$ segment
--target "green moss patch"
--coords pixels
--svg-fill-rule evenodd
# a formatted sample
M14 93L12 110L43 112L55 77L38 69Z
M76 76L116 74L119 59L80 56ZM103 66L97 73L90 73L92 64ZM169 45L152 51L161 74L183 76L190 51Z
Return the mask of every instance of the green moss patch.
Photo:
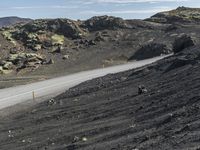
M62 35L55 34L51 37L52 43L52 45L63 45L65 40L65 37Z

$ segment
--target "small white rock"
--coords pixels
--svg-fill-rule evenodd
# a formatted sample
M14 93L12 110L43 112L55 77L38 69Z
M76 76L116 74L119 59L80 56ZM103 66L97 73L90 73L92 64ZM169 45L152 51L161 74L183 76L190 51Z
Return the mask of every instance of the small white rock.
M85 141L89 140L85 137L83 137L82 140L83 142L87 142Z

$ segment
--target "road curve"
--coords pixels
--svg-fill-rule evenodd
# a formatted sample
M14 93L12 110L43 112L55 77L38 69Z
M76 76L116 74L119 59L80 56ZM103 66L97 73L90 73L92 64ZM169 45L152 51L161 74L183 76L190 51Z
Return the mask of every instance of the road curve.
M1 109L21 103L26 101L33 100L33 92L34 90L35 100L38 101L41 99L47 99L55 96L76 85L80 84L82 82L95 78L107 75L107 74L120 72L144 66L145 65L150 64L163 58L169 56L169 55L165 56L162 56L144 60L140 61L132 62L126 64L110 67L81 72L65 76L47 80L30 84L26 85L22 85L20 86L3 89L0 90L0 109Z

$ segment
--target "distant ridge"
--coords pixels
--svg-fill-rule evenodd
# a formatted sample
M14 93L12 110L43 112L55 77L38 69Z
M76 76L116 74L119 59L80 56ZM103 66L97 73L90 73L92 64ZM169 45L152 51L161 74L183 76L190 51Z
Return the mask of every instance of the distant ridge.
M12 17L4 17L0 18L0 28L3 27L9 26L19 23L27 23L31 21L31 19L27 18L22 18L14 16L10 16Z
M173 23L171 24L178 23L191 23L195 24L200 22L200 8L192 8L181 6L183 7L179 7L176 9L169 11L162 12L158 13L147 19L144 20L154 22L161 23Z

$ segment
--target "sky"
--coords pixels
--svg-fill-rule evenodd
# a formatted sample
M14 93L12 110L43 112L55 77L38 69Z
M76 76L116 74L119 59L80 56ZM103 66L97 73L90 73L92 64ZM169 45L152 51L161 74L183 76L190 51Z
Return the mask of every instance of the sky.
M44 18L60 18L79 19L84 20L82 19L87 19L93 16L110 15L124 18L125 19L142 19L147 18L158 12L171 10L177 8L178 6L193 7L200 7L200 0L2 0L0 4L0 17L15 16L35 19Z

